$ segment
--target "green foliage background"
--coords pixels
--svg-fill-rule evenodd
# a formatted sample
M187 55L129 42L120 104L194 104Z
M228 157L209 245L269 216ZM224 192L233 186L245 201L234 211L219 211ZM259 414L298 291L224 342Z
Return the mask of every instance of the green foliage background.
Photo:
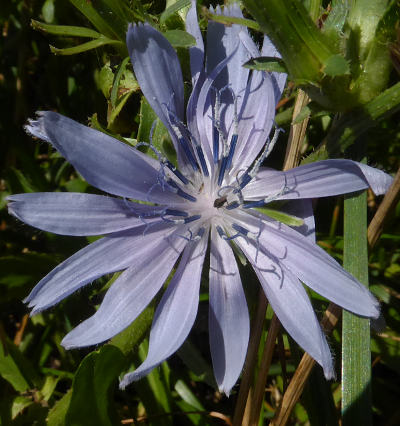
M24 133L23 124L39 110L55 110L76 120L112 134L128 143L147 140L155 116L142 97L128 61L124 38L127 23L148 20L161 29L177 49L182 63L188 94L190 79L187 48L193 40L183 32L182 7L189 5L188 1L169 2L169 10L162 1L94 0L3 0L0 9L0 303L0 425L108 425L147 422L154 425L209 425L228 424L233 413L237 386L229 399L219 394L215 388L208 346L207 323L207 282L203 284L198 317L193 331L180 351L146 378L122 391L118 390L118 377L145 359L154 305L149 306L133 325L102 347L65 351L59 344L63 336L76 325L94 312L114 277L105 277L79 291L54 308L30 318L22 300L39 280L57 264L93 239L62 237L32 229L8 215L5 197L12 193L56 191L94 192L65 160L43 143L35 141ZM379 242L369 257L371 289L381 301L387 326L382 335L372 334L372 381L374 424L394 425L400 423L400 328L399 247L400 209L398 205ZM400 139L399 112L372 123L366 122L354 138L335 134L336 154L359 160L365 154L369 164L383 169L393 175L399 167ZM315 368L309 384L291 418L291 424L338 425L341 396L339 383L326 383L319 368ZM274 354L260 424L272 417L301 355L300 349L284 335L284 353ZM343 235L341 213L344 200L329 199L316 202L316 218L319 243L335 257L342 261ZM337 119L337 105L313 102L302 114L311 117L302 154L303 159L324 154L316 148L332 134L332 122ZM277 112L277 123L286 130L267 165L281 169L296 91L292 80L285 92L284 101ZM249 269L243 266L241 273L251 311L256 306L258 282ZM399 44L395 37L392 43L392 60L384 89L398 82ZM154 142L172 156L168 136L160 122L155 129ZM336 329L329 341L337 357L337 369L340 381L340 334ZM360 116L353 110L340 116L347 119L344 129L351 128ZM379 202L370 192L368 198L368 218L373 216ZM317 312L323 312L328 303L313 293L313 302ZM340 60L330 75L333 79L348 71ZM47 24L75 26L81 30L51 29ZM324 2L319 6L327 10L338 2ZM201 27L206 29L206 15L201 15ZM305 0L304 4L309 11L315 2ZM399 19L390 7L388 18ZM273 313L268 311L265 331ZM298 84L309 84L303 80L292 78ZM324 75L322 84L330 84ZM250 18L251 1L246 16Z

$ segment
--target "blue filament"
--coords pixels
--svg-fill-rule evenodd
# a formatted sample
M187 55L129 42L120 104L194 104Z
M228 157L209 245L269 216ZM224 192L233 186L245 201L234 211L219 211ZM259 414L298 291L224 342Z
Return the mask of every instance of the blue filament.
M196 171L199 169L198 165L194 156L190 148L188 141L183 137L179 137L178 140L184 152L186 157L190 163L193 169Z
M249 232L247 229L235 223L232 224L233 229L235 229L239 233L244 235L247 236Z
M228 241L232 240L240 236L240 234L238 233L232 236L227 236L226 234L221 227L218 224L216 228L219 235L223 240Z
M264 206L265 204L264 198L263 200L252 202L249 203L244 205L243 207L247 209L251 208L255 208Z
M231 140L229 152L227 159L227 163L226 168L229 170L232 164L232 161L234 153L237 143L238 138L238 134L233 134Z
M178 186L176 182L175 183L172 179L168 179L167 182L168 185L176 189L176 194L181 197L186 199L192 202L196 202L197 200L195 197L189 194L184 191Z
M209 173L205 159L203 151L200 145L198 145L197 144L196 149L198 156L204 175L208 177L209 175Z
M188 217L188 213L184 211L171 209L167 209L164 211L164 215L177 216L184 217Z
M214 125L213 128L213 160L215 164L218 163L219 157L219 133L218 129L216 125Z
M170 161L166 160L164 162L165 166L175 174L175 175L182 183L187 184L189 183L189 180L173 165Z
M232 210L239 207L240 206L239 202L235 201L231 203L226 206L227 211L228 210Z
M221 185L225 174L227 163L227 157L223 157L221 163L220 169L219 172L218 181L218 185Z
M246 171L241 178L240 185L239 184L240 189L242 189L252 180L252 176L250 175L248 171Z
M197 220L201 218L201 215L195 215L188 217L184 219L184 223L186 224Z

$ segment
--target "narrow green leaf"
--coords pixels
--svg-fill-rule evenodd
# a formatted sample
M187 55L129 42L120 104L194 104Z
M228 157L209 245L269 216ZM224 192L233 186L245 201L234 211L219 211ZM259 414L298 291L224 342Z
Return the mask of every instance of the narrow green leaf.
M182 399L196 410L200 410L201 411L205 409L199 400L193 393L183 380L178 380L175 384L174 388L179 395Z
M359 317L349 312L343 311L342 334L342 414L344 426L362 425L367 426L372 424L371 407L371 362L370 339L370 320ZM366 191L352 195L346 196L344 204L344 268L363 284L368 286L368 263L367 240L367 217L366 213L367 201Z
M112 401L110 392L111 386L117 379L125 363L125 358L119 349L111 345L105 345L98 351L93 352L86 356L80 365L77 371L73 382L71 400L66 414L65 423L66 426L95 426L99 425L106 426L115 424L110 414Z
M277 210L266 207L260 207L254 209L260 212L289 226L299 227L300 226L304 225L304 221L300 218Z
M140 399L144 406L149 419L154 418L154 420L148 423L152 426L171 426L173 425L171 416L164 414L172 412L172 405L171 394L169 388L169 369L167 363L163 362L160 367L153 370L138 382L133 382L132 385L139 395ZM131 371L146 359L148 350L148 339L145 339L140 345L134 357L135 361L130 370Z
M122 42L103 37L101 37L90 41L73 47L60 49L50 45L51 52L57 55L71 55L80 53L84 52L106 45L113 45L117 46L122 47L124 46Z
M166 39L170 42L173 47L182 47L187 48L195 45L196 41L194 37L190 34L185 31L175 29L177 30L170 30L163 33Z
M160 23L163 24L165 23L167 19L184 8L190 6L191 2L190 0L178 0L173 4L165 9L165 11L161 14L160 19Z
M207 18L212 19L213 21L228 25L236 24L244 26L257 31L261 31L259 24L256 21L248 19L235 17L231 16L219 15L215 14L207 13Z
M210 386L215 387L215 381L214 376L209 364L205 361L203 357L196 347L196 346L191 343L189 339L186 340L177 352L177 354L192 372L199 378Z
M102 17L92 5L92 2L85 0L70 0L71 3L88 19L101 34L112 39L116 39L125 40L118 35L118 31L116 31L109 25L109 21L104 20Z
M115 108L118 95L118 91L120 83L121 78L123 74L130 59L128 55L120 64L114 77L113 85L111 91L110 99L112 108Z
M264 71L272 72L287 73L286 66L281 58L271 57L259 57L257 58L253 58L251 59L243 65L246 68Z
M123 95L119 98L117 103L113 109L112 110L108 117L108 124L107 129L111 129L117 117L128 100L133 93L133 91L129 91Z
M74 26L56 25L50 24L46 24L32 19L31 24L32 28L41 32L55 35L64 36L72 36L90 38L98 38L102 36L100 33L93 30L89 28Z

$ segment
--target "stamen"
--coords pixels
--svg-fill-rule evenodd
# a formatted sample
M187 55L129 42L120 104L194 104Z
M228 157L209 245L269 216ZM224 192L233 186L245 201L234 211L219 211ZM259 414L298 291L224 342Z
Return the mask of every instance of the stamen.
M256 161L252 168L246 171L241 178L239 187L242 189L256 176L262 163L268 156L272 150L278 138L279 134L282 129L276 127L272 141L268 140L262 153L260 157Z
M232 162L233 157L237 143L238 138L238 134L233 134L231 140L229 152L227 160L227 166L226 164L227 169L230 169Z
M216 98L214 110L213 124L213 160L215 164L218 163L219 159L219 138L220 130L219 126L220 114L220 96L219 91L215 90L216 94Z
M180 237L190 242L194 242L198 241L203 237L205 230L205 228L201 227L198 231L196 236L194 237L193 238L193 233L189 228L188 231L190 235L191 236L187 237L183 235L177 235Z
M179 118L175 117L172 111L168 110L168 116L170 124L178 139L178 141L187 159L191 165L195 172L199 170L199 168L195 158L193 154L188 140L184 136L179 126ZM183 124L182 125L184 128Z
M253 208L261 207L265 205L265 203L264 199L261 200L245 204L243 207L246 209Z
M218 185L220 186L222 184L224 177L226 169L227 163L227 157L224 156L222 159L220 168L219 172L218 181Z
M188 217L184 219L184 223L186 224L197 220L201 218L201 215L195 215Z
M216 228L219 235L223 240L228 241L232 240L240 236L240 234L238 233L234 235L230 236L227 235L221 227L220 225L217 225Z
M245 235L243 236L247 236L249 232L246 228L242 227L242 226L235 223L233 223L232 226L232 228L239 232L239 233Z
M180 188L176 182L171 179L168 179L166 183L167 183L171 190L179 196L188 200L192 202L196 202L197 200L195 197L187 193Z
M231 203L226 206L227 211L228 210L232 210L239 207L241 205L236 201L235 201Z
M188 217L188 213L184 211L171 209L166 209L163 213L163 215L177 216L184 217Z
M231 141L228 148L227 142L225 140L224 147L224 151L218 178L218 185L221 185L227 169L228 171L231 167L234 154L238 139L238 127L237 104L237 99L232 91L232 95L234 98L234 132L231 138Z
M202 168L203 174L207 177L209 176L209 172L207 166L202 148L200 145L197 145L196 147L196 151Z
M172 164L169 160L165 159L163 159L163 164L173 173L174 173L177 178L184 184L188 184L189 182L189 180L181 173L177 167Z

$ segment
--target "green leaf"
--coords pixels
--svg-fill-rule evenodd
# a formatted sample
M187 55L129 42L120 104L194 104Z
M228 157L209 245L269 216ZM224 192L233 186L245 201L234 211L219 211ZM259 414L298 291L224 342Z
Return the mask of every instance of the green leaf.
M302 219L292 215L273 209L265 207L259 207L254 209L260 212L289 226L299 227L300 226L304 225L304 221Z
M55 405L50 409L47 419L47 426L65 426L65 420L71 399L72 393L72 388L65 393L61 399L57 401Z
M301 1L297 0L244 0L244 4L251 14L257 21L261 28L271 39L281 54L288 71L293 79L313 82L317 85L321 78L320 71L322 64L331 56L336 53L333 49L329 40L325 35L321 33L315 24Z
M40 391L41 396L44 401L49 401L54 392L58 382L60 379L60 377L51 376L47 376L44 383L42 388Z
M154 312L154 305L152 302L137 318L137 319L124 330L113 338L112 337L111 344L119 349L125 356L134 350L136 350L139 345L143 340L148 333L149 330L152 323Z
M0 376L11 384L17 392L21 392L29 390L39 383L39 379L35 371L30 363L13 343L7 339L1 342L0 343Z
M115 121L118 116L128 100L133 93L133 91L129 91L120 97L116 105L111 111L111 112L108 116L108 123L107 128L110 129L112 128Z
M45 21L49 23L53 22L54 18L54 9L55 11L54 5L54 1L56 0L45 0L45 1L42 7L42 13Z
M292 124L296 124L300 123L305 119L310 116L312 116L312 118L315 118L327 115L331 114L330 113L330 112L323 109L321 109L320 105L315 102L310 102L310 103L304 106L297 115L292 122Z
M191 0L178 0L173 4L165 9L165 11L161 14L160 19L160 23L164 25L167 20L167 19L184 8L190 6L191 2Z
M255 21L253 20L241 18L230 16L220 15L208 13L206 11L206 15L208 19L212 19L213 21L228 25L236 24L244 26L257 31L261 31L259 24Z
M118 90L120 85L120 81L123 74L130 59L128 55L120 64L115 75L111 92L110 99L112 108L115 108L118 95Z
M194 37L190 34L185 31L175 29L177 30L170 30L163 33L166 39L170 42L173 47L180 47L187 48L195 45L196 41Z
M258 70L263 71L273 72L286 73L288 72L285 65L283 60L281 58L271 57L260 57L256 58L251 59L243 65L246 68Z
M338 76L345 75L350 73L350 68L348 63L344 57L339 54L331 56L324 62L323 71L327 75L333 77Z
M187 338L183 344L177 352L177 354L191 371L197 376L197 378L207 383L209 386L214 387L216 386L214 376L209 364L205 361L203 357L196 347Z
M349 112L342 115L328 134L325 142L326 148L332 157L336 156L354 143L354 141L364 133L376 125L380 121L394 113L400 109L400 83L397 83L383 92L362 107Z
M342 407L343 425L363 425L367 426L372 424L371 403L371 362L370 339L370 322L368 318L362 318L344 310L342 325ZM368 286L368 263L367 240L367 195L365 191L354 195L346 196L344 204L344 268L363 284Z
M178 380L175 384L174 388L181 398L188 404L196 410L197 410L201 411L205 409L199 400L193 393L187 385L183 380Z
M16 417L23 412L24 409L33 404L35 402L31 399L33 398L28 398L23 396L17 396L13 401L11 409L11 417L14 421Z
M118 39L124 41L125 38L120 36L122 35L112 27L108 22L110 22L108 19L106 20L102 17L92 5L92 2L85 0L70 0L71 3L89 20L100 33L107 37L111 39Z
M111 90L113 86L114 76L114 74L109 64L105 64L101 69L99 73L98 72L97 82L98 86L103 93L106 99L110 99Z
M98 38L102 36L100 33L93 30L89 28L74 26L57 25L47 24L31 19L31 25L33 29L41 31L41 32L56 35L70 37L74 37L74 36L78 37L91 38Z
M109 45L113 45L123 47L124 45L123 43L117 40L113 40L102 36L101 37L79 45L73 47L65 48L60 49L50 45L51 52L57 55L71 55L80 53L88 51L102 46Z
M331 2L331 8L328 15L323 24L322 31L327 34L330 39L334 38L339 41L349 10L349 5L347 1L339 0L335 0Z
M98 351L93 352L86 356L80 365L76 373L72 386L72 393L70 403L66 414L65 423L66 426L97 426L99 425L106 426L115 424L113 418L110 414L112 407L111 385L116 381L125 363L125 358L119 349L110 345L105 345Z
M138 393L149 417L153 417L158 420L153 420L150 424L154 426L173 426L172 417L163 415L163 414L172 412L172 407L171 394L169 388L169 369L167 363L165 362L161 364L160 368L154 369L139 382L134 382L133 385ZM144 361L147 355L148 347L148 343L146 339L140 346L137 353L140 362Z

